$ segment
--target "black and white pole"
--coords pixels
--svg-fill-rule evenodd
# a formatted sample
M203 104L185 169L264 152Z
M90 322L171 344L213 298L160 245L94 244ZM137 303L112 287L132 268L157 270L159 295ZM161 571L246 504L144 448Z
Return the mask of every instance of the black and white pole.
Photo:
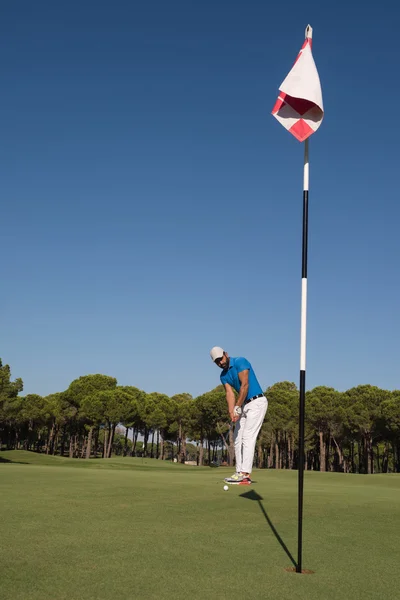
M301 303L301 332L300 355L300 391L299 414L299 438L298 483L298 555L296 573L302 573L302 542L303 520L303 495L304 473L304 440L305 418L305 391L306 369L306 328L307 306L307 263L308 241L308 202L309 180L309 141L307 138L304 143L304 164L303 187L303 219L302 242L302 280Z

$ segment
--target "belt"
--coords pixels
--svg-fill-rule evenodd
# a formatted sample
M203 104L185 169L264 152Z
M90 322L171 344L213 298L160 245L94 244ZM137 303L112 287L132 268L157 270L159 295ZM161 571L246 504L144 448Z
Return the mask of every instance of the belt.
M250 398L246 401L246 403L256 399L264 396L264 394L260 393L262 394L258 394Z

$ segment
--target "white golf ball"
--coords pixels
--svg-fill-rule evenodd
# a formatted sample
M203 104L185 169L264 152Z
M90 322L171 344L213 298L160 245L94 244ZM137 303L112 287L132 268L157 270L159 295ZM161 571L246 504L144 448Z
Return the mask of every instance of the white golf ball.
M224 488L222 488L226 491L229 489L228 486L229 485L224 485Z

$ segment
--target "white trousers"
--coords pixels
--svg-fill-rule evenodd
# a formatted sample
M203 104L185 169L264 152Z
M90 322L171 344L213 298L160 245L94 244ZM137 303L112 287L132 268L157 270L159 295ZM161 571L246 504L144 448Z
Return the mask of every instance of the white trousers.
M251 473L253 465L254 456L257 437L264 420L265 415L268 407L268 401L266 397L262 396L244 405L242 414L236 423L234 435L234 441L236 464L236 472Z

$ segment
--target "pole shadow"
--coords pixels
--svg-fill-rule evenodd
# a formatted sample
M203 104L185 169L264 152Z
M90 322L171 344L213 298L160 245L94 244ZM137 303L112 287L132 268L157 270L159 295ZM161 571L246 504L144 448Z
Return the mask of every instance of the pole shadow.
M297 564L295 560L284 542L273 524L266 511L262 503L263 498L253 489L249 491L240 495L240 497L258 502L259 507L265 518L274 535L279 543L294 566L297 569Z

